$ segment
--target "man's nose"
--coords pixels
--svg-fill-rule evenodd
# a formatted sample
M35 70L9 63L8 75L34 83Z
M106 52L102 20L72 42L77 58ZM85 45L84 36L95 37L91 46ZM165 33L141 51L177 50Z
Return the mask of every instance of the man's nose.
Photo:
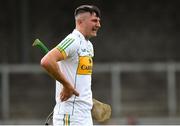
M97 27L99 27L100 29L101 25L100 22L97 22Z

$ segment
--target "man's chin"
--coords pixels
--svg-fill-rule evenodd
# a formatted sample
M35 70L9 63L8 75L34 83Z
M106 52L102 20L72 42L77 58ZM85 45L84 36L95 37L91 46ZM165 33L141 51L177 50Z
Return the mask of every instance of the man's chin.
M98 34L95 33L91 34L88 38L96 37L97 35Z
M91 35L93 36L91 37L96 37L97 35L97 33L95 33Z

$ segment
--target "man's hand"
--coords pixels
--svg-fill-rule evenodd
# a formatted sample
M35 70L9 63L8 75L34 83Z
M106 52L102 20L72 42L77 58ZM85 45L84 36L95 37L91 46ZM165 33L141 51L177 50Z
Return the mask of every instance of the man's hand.
M65 101L69 99L73 94L77 96L79 96L79 93L71 86L67 87L63 87L63 88L60 94L60 99L61 101Z

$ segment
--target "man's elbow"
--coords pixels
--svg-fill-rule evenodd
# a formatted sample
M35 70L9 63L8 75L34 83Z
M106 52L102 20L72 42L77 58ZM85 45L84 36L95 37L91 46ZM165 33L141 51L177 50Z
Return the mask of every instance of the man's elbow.
M48 62L47 58L45 57L43 57L40 62L40 64L43 68L47 68L49 63Z

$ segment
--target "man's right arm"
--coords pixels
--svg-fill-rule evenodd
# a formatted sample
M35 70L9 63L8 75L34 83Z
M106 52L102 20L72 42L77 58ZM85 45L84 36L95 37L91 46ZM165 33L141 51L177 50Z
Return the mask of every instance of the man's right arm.
M55 47L55 48L48 52L41 60L41 65L48 73L48 74L58 81L63 85L63 89L60 95L61 101L65 101L66 100L72 96L74 93L77 96L79 96L79 94L72 86L61 71L59 66L57 62L63 60L64 60L64 58L60 51Z

